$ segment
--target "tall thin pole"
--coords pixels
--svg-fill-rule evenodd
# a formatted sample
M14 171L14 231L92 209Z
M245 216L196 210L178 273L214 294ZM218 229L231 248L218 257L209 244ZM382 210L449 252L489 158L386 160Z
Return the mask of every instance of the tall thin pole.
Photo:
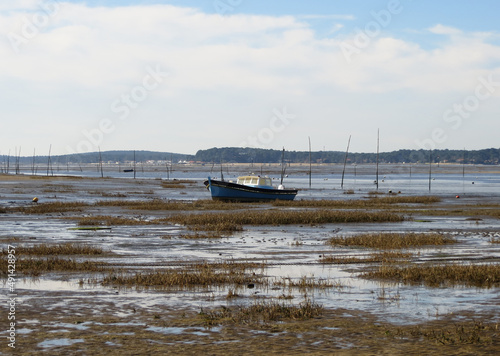
M51 166L51 145L50 143L49 150L48 158L47 169L47 177L49 174L49 169L52 173L53 176L53 172Z
M7 162L6 171L7 175L9 173L10 157L10 148L7 156Z
M133 153L134 165L134 169L133 167L134 175L134 179L136 179L136 154L135 149Z
M284 160L284 156L285 150L283 146L281 161L281 176L280 185L284 184L283 183L283 180L285 172Z
M20 158L21 146L18 153L17 148L16 146L15 153L15 173L16 175L20 173Z
M35 173L35 155L36 151L35 147L33 152L32 167L32 175L36 174Z
M350 134L348 141L347 147L345 155L343 168L342 175L341 184L341 188L343 188L344 177L346 165L348 154L349 147L350 145L351 136Z
M464 146L463 154L462 171L463 178L462 181L462 189L464 194L465 192L465 157L466 153L465 148Z
M171 153L170 156L170 175L172 175L173 171L173 153Z
M309 143L309 188L311 188L311 187L312 181L311 183L312 175L312 166L311 149L311 141L310 136L308 137Z
M98 145L99 157L99 162L101 174L101 178L103 178L103 169L102 158L100 148Z
M377 135L377 145L376 162L376 181L375 179L376 186L377 191L379 187L379 177L378 179L379 173L379 130L378 128Z
M168 181L170 177L169 175L169 171L168 160L166 156L165 158L166 171L167 175L167 179Z
M463 172L463 179L465 176L465 156L466 152L464 147L463 154L463 160L462 164Z
M432 167L432 150L429 150L429 193L431 190L431 183Z

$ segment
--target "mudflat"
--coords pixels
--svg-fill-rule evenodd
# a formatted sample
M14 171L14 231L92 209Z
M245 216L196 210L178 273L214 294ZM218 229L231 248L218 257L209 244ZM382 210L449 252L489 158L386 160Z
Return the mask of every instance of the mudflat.
M304 183L294 203L224 203L212 201L200 178L141 179L7 175L0 176L0 238L2 242L2 280L6 298L2 306L1 353L27 355L42 352L53 354L183 354L341 354L424 354L489 355L499 353L500 221L500 192L494 184L481 186L481 172L476 172L474 191L471 183L456 194L449 189L406 193L404 189L377 191L364 184L350 190L326 191L326 183L318 180L311 189Z

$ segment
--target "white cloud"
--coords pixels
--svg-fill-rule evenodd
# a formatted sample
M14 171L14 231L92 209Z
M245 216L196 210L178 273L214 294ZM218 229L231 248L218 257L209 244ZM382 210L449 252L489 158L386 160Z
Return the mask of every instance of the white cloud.
M355 16L351 15L328 14L310 14L308 15L302 15L298 18L310 20L309 19L315 20L317 19L324 20L355 20Z
M377 36L348 63L343 56L339 46L346 38L319 39L311 26L292 16L210 15L195 9L163 5L115 7L88 7L82 4L61 3L60 9L36 35L22 43L17 54L6 39L0 45L0 79L7 90L4 115L12 120L9 132L19 132L36 117L51 121L50 126L37 123L39 132L45 130L38 140L64 140L54 133L54 127L65 127L65 144L81 140L81 129L93 130L104 116L115 121L117 129L107 136L102 148L122 148L124 139L142 133L144 145L155 145L155 149L163 149L165 133L175 129L177 133L171 137L172 150L190 152L194 143L188 143L186 137L197 137L194 150L212 145L229 145L226 133L219 130L207 133L210 127L200 123L211 122L215 125L231 122L246 128L257 122L265 128L267 117L262 113L286 106L298 114L296 124L272 143L279 145L281 139L296 143L300 134L318 135L328 141L330 133L338 130L338 117L348 118L354 129L372 129L365 121L370 112L381 113L390 121L405 115L406 125L415 124L415 113L408 114L402 104L421 99L421 108L431 105L445 109L454 94L473 92L478 76L490 73L499 74L500 47L488 42L489 34L471 34L439 24L428 30L432 33L446 35L443 46L436 49L425 49L418 44L386 35ZM159 66L171 75L135 109L126 120L120 121L111 109L112 103L142 83L147 67ZM23 18L30 20L36 3L28 2L24 10L8 11L0 15L0 32L22 34ZM399 103L390 100L388 94L409 91ZM3 144L14 145L16 138L2 137ZM246 137L233 137L232 145L241 142ZM404 137L411 144L411 129ZM381 102L370 102L373 97L379 97ZM177 143L174 137L185 137ZM31 140L22 145L35 144ZM325 118L336 118L324 123Z
M438 24L429 29L430 32L435 34L446 35L460 35L464 32L456 28L442 25L443 24Z

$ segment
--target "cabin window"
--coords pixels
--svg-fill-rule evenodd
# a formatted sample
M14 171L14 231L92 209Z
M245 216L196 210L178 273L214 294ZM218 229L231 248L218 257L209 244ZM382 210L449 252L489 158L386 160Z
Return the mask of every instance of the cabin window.
M270 186L272 185L271 180L270 178L260 178L260 185L263 186Z

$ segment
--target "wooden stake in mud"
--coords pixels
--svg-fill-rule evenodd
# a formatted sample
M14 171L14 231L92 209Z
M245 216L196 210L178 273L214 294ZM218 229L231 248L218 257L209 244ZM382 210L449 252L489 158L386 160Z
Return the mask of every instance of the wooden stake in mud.
M379 177L378 179L379 173L379 130L378 128L377 137L377 145L376 162L376 181L375 179L376 188L378 191L379 185Z
M35 156L36 150L35 147L33 152L32 167L32 175L35 175Z
M430 150L429 153L429 193L431 190L431 182L432 166L432 150Z
M285 149L283 146L281 161L281 176L280 185L284 184L283 183L283 180L286 168L286 167L284 163L284 157Z
M310 136L308 137L309 141L309 188L311 188L312 167L311 150L311 141Z
M343 188L344 177L346 165L348 154L349 147L350 145L351 136L350 134L348 141L347 147L345 155L343 168L342 175L341 184L341 188Z
M101 178L103 178L103 169L102 158L100 148L98 145L99 157L99 163L101 175Z
M133 167L134 175L134 179L136 179L136 154L135 149L133 154L134 162L134 169Z
M49 170L53 176L53 172L51 164L51 145L50 143L49 150L48 158L47 169L47 177L49 174Z

